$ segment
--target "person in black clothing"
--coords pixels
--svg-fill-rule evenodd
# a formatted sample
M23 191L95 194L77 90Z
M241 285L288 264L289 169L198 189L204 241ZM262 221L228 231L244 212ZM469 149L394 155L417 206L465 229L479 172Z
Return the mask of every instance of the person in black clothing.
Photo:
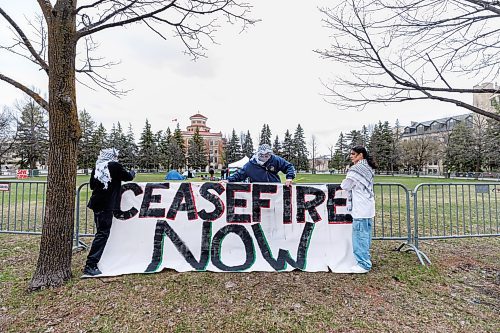
M214 175L215 171L211 166L209 169L210 180L212 181L215 180Z
M107 242L109 235L113 217L113 210L120 210L121 190L121 181L131 181L135 176L135 172L126 170L118 161L118 155L119 151L114 148L110 148L101 150L95 167L92 171L90 179L90 187L93 192L87 206L94 211L94 219L96 226L96 233L89 252L83 274L91 276L102 274L97 266Z

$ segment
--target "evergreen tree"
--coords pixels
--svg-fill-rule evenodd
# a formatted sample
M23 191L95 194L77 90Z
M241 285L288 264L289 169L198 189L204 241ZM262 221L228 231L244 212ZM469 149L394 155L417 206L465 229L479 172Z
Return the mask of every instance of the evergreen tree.
M174 140L181 149L184 155L185 155L186 149L183 136L182 137L182 132L180 129L179 124L177 124L177 126L174 132L173 137Z
M254 153L253 141L250 134L249 129L244 137L244 141L242 143L242 151L243 155L248 157L250 158Z
M201 136L197 127L193 136L189 143L188 152L188 164L191 168L200 169L204 168L207 164L208 158L206 153L206 149L205 144Z
M445 156L444 165L447 170L463 172L474 170L477 156L472 153L474 150L474 137L471 128L462 122L455 126L450 134L445 152Z
M170 148L172 168L179 170L185 167L186 163L186 157L184 141L180 128L178 123L177 126L172 137Z
M375 126L370 139L369 150L370 153L374 158L377 162L380 170L391 170L393 166L392 165L392 160L393 134L390 126L387 121L383 123L379 121L379 123Z
M120 151L120 160L122 164L128 168L133 168L137 166L138 152L138 147L135 141L135 137L132 126L129 122L129 126L127 132L127 133L124 137L124 145Z
M266 138L268 138L269 143L267 144L272 145L271 143L272 133L270 129L269 125L266 125Z
M271 140L271 132L269 126L266 124L264 124L262 129L261 132L259 140L259 146L263 144L267 144L271 146L272 145Z
M499 151L500 143L500 122L492 119L488 119L487 126L485 136L485 147L484 151L485 157L485 166L491 171L500 171L500 155ZM498 113L500 114L500 106L497 104L495 104Z
M329 163L329 168L337 170L344 173L346 165L347 164L345 160L344 154L342 154L340 150L335 150L333 157Z
M379 169L382 169L383 167L380 163L379 159L379 155L378 148L381 142L381 128L379 127L380 121L379 124L375 124L371 133L369 141L368 150L371 156L376 160L379 165Z
M393 144L394 138L391 126L390 126L388 121L386 121L382 124L381 131L381 140L382 145L379 149L379 152L382 164L386 167L382 168L388 171L393 171Z
M121 156L121 152L125 149L126 145L126 137L124 133L121 125L119 121L116 126L113 122L113 124L112 128L109 134L108 141L108 145L119 150Z
M227 164L232 163L241 159L242 157L241 148L238 136L236 134L235 130L233 129L231 137L228 142L226 149L226 154Z
M116 148L115 146L117 139L117 133L115 124L113 122L110 132L108 133L107 142L110 147Z
M139 141L138 163L140 167L148 169L152 169L156 167L155 161L155 157L154 155L156 151L155 136L151 130L151 126L148 120L146 119L145 125L143 130L140 136Z
M169 150L170 152L170 141L172 136L171 133L170 128L167 128L162 134L158 142L158 156L159 164L165 169L170 170L171 168L170 155Z
M365 125L363 125L361 131L361 145L365 147L365 148L368 147L369 143L370 137L368 129Z
M363 145L363 141L364 141L362 136L361 131L355 130L353 130L346 135L346 140L348 143L349 148L355 147L356 146Z
M103 126L101 122L95 131L94 131L91 142L91 147L92 155L94 159L94 162L92 166L94 166L95 162L97 159L99 155L100 150L106 148L107 146L107 132L104 126Z
M299 123L295 131L293 139L294 155L295 158L293 163L296 169L296 170L300 170L309 171L308 154L307 146L306 145L304 131Z
M291 162L295 159L294 150L293 140L292 136L289 131L288 129L285 133L284 139L282 147L282 157L286 160Z
M37 163L45 164L48 152L48 120L47 111L41 107L31 99L27 99L24 104L17 106L21 111L21 116L18 124L17 143L16 150L17 154L20 159L20 164L21 168L37 169Z
M282 149L280 141L278 135L276 135L273 146L273 153L276 155L281 156L282 154Z
M160 152L161 152L160 145L162 143L164 135L162 130L160 130L154 134L154 153L153 157L154 163L155 168L159 168L163 166L164 159Z
M96 129L96 125L91 116L85 109L79 112L79 119L81 131L82 135L78 144L78 168L84 168L86 173L88 172L88 168L93 168L96 157L92 148L92 141L94 132Z
M341 171L345 171L346 166L350 163L348 159L350 151L350 147L347 144L347 140L343 133L341 132L338 140L335 146L335 150L333 158L331 161L331 168Z

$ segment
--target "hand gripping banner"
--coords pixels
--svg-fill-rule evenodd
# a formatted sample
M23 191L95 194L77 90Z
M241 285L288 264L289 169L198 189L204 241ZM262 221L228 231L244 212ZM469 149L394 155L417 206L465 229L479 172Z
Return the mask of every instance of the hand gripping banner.
M239 183L126 183L122 187L121 211L115 211L110 235L99 265L103 277L133 273L153 273L168 268L181 272L189 271L239 272L262 271L290 271L296 269L313 272L317 271L348 272L356 262L352 253L351 227L352 219L346 210L346 193L335 184L315 185L296 185L288 187L281 184Z

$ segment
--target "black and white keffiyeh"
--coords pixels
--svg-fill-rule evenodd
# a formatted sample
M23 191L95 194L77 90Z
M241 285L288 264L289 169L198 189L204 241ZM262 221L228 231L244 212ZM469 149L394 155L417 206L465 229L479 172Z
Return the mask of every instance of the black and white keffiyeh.
M269 160L271 154L273 154L273 151L270 145L266 144L261 144L263 145L260 145L256 153L252 156L251 160L253 160L258 164L262 166L263 165ZM264 157L265 155L269 155L268 158Z
M349 168L346 178L351 179L362 185L370 194L370 198L374 196L373 188L374 178L374 171L368 164L367 159L363 159Z
M111 180L111 178L108 167L108 162L117 162L118 160L119 151L114 148L109 148L107 149L102 149L96 162L94 178L100 181L104 185L104 189L107 189L108 184Z

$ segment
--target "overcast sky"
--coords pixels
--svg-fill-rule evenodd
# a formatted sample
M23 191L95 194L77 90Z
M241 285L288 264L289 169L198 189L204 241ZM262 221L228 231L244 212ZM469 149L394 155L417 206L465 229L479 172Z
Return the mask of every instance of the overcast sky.
M78 110L86 109L97 123L101 122L108 130L118 121L126 128L130 122L138 136L148 118L154 131L177 126L171 119L177 119L182 129L189 125L189 117L197 112L205 115L212 130L227 135L234 129L238 132L250 130L255 144L263 124L269 124L274 139L277 134L282 141L287 128L293 133L300 122L308 142L315 134L320 154L328 154L328 146L336 144L339 133L387 120L393 125L397 118L403 126L413 120L420 121L466 113L466 110L448 104L436 102L410 102L391 106L374 105L360 112L340 110L324 101L322 96L326 91L321 82L347 69L330 61L322 59L312 50L328 48L329 44L329 31L323 27L317 6L330 5L336 1L262 0L250 0L254 7L251 16L262 21L240 34L240 28L223 24L216 35L217 45L207 44L207 57L194 62L184 53L181 43L173 37L165 41L154 34L137 26L126 28L117 28L96 34L94 38L101 43L99 55L121 63L106 73L113 79L126 79L119 87L132 90L124 97L117 98L102 90L93 91L81 85L77 86ZM1 52L0 73L10 76L29 86L36 85L44 94L47 83L42 73L34 65ZM24 1L0 0L1 7L18 20L20 25L26 27L26 18L32 19L39 8L35 0ZM13 106L15 101L23 98L23 93L0 80L0 108ZM0 21L0 41L9 41L6 20Z

